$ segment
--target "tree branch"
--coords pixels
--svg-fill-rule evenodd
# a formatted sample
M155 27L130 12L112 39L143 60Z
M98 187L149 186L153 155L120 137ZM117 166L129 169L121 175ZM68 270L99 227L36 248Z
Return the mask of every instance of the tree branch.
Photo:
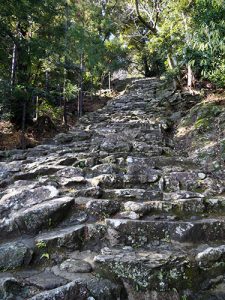
M147 28L151 31L152 34L157 34L157 30L156 29L151 21L149 22L146 21L141 15L139 9L139 4L138 0L135 0L136 13L137 13L138 18L145 26Z

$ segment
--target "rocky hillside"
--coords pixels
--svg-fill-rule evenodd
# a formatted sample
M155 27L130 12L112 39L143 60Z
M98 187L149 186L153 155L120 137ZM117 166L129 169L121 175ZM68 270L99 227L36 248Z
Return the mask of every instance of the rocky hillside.
M0 239L0 299L25 300L138 300L201 300L225 299L225 225L224 210L225 204L223 170L210 169L200 160L188 156L190 135L179 135L183 123L188 117L191 107L198 105L198 99L187 94L175 92L157 79L140 79L133 82L124 94L109 102L104 108L86 115L81 119L79 125L67 134L58 134L51 143L38 146L32 149L1 152L0 173ZM200 143L194 147L202 148Z
M216 93L212 93L205 97L184 114L182 118L178 121L174 138L176 147L183 150L194 160L204 166L205 170L220 173L220 176L224 176L223 170L225 165L225 92Z

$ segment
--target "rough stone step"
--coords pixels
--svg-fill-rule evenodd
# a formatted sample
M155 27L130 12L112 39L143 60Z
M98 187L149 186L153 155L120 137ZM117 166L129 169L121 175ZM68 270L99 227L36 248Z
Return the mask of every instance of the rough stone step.
M163 196L163 192L155 190L147 189L133 189L129 188L131 189L107 189L102 191L102 197L107 199L111 198L117 200L130 200L143 201L158 200L162 200Z
M31 287L35 287L39 290L41 291L54 289L58 287L62 286L68 283L69 281L60 276L55 275L53 272L45 270L43 271L39 269L34 269L29 268L22 270L18 271L13 274L15 278L19 281L23 282L27 285Z
M163 132L162 133L161 123L159 122L155 122L148 119L150 118L146 116L146 119L142 119L141 122L139 117L137 118L131 115L126 117L123 115L117 113L112 116L112 120L111 121L106 127L101 124L97 123L92 125L92 131L93 129L95 135L104 136L106 136L117 133L121 133L121 123L123 123L123 129L126 136L127 133L132 134L143 133L147 134L151 134L156 137L156 139L160 138Z
M29 180L37 178L38 176L51 175L55 173L63 168L63 166L58 166L46 165L38 166L34 167L31 163L31 166L27 165L26 168L26 170L24 170L21 172L14 175L13 178L15 180Z
M60 229L60 228L53 231L46 232L42 233L35 237L35 242L37 250L41 248L42 244L47 250L52 252L60 248L72 249L73 250L80 249L85 236L85 225L74 225L76 226L72 226Z
M92 296L96 299L109 299L113 300L116 299L121 300L126 299L126 295L122 286L116 279L112 281L101 276L101 274L96 274L94 269L94 273L90 273L92 269L91 265L87 261L88 257L92 256L91 257L92 263L94 265L93 261L94 257L94 253L80 252L81 253L74 252L70 257L70 258L64 261L59 265L52 267L52 271L55 275L60 276L66 279L71 280L76 280L81 283L85 285ZM86 260L81 260L77 257L82 257L86 259Z
M120 300L127 299L123 297L123 293L122 289L119 285L112 282L106 279L100 279L91 275L81 278L85 276L80 275L73 281L67 284L52 290L47 291L37 294L28 300L70 300L74 299L79 300L93 300L91 299L102 300L107 299L112 300L116 299Z
M105 163L92 166L94 163L94 158L82 160L78 160L75 164L80 168L70 167L66 167L60 166L58 171L53 175L49 175L49 178L59 183L64 186L77 186L79 189L79 184L83 184L87 182L83 175L81 167L80 167L83 162L85 171L89 175L95 176L98 174L104 174L108 173L113 174L117 174L112 182L110 181L99 180L99 183L106 188L115 187L113 188L128 187L126 188L135 187L141 187L146 188L145 184L150 183L155 183L155 189L160 188L158 189L169 191L176 191L181 189L181 187L189 190L204 189L210 193L214 194L218 185L214 179L206 178L206 174L197 172L185 172L181 171L173 172L169 172L172 170L157 170L150 167L141 168L137 165L128 166L124 166L121 159L121 165ZM88 168L88 163L91 168L91 170ZM166 172L168 175L162 174ZM39 180L43 177L39 176ZM71 173L74 169L76 171ZM46 170L46 167L42 168ZM17 176L21 176L19 173Z
M221 191L221 187L218 181L212 178L208 177L205 173L201 172L185 171L182 172L178 171L173 171L165 172L168 170L164 170L165 174L162 176L161 181L161 186L164 191L171 192L176 192L181 190L196 191L200 191L205 194L210 193L220 192Z
M195 179L196 175L191 173L187 175L189 179L187 181L185 178L168 180L171 175L163 175L162 172L154 170L140 170L131 174L128 173L126 168L121 167L114 171L115 172L109 170L108 174L103 172L101 173L105 175L100 175L101 172L90 172L90 175L95 176L92 181L99 179L99 185L105 189L135 188L142 189L147 189L151 186L151 189L160 190L164 192L175 192L185 190L190 191L194 191L199 190L203 193L210 193L214 194L216 191L211 184L208 184L209 181L197 180ZM107 176L111 176L112 180L107 180ZM178 172L176 176L179 176Z
M86 187L82 189L77 190L75 189L71 191L70 195L76 198L79 197L87 197L100 198L102 195L102 191L99 186L93 186L89 187Z
M26 300L31 298L38 299L56 299L60 294L63 299L68 299L65 297L73 295L69 293L67 296L67 289L64 288L71 282L76 282L80 284L81 292L78 296L82 296L82 290L86 292L86 296L94 297L94 299L112 299L110 300L119 299L125 299L123 296L124 292L123 287L120 285L110 281L110 280L101 278L93 273L91 264L83 259L94 261L93 260L95 253L88 251L83 252L74 252L70 254L70 258L65 260L60 264L49 268L43 269L38 268L36 269L28 267L24 269L11 273L2 273L0 277L0 295L4 300L14 296L12 299L22 299ZM15 255L11 257L11 262L16 259L20 262L23 257L16 257ZM70 299L80 299L79 297L77 298L67 298Z
M5 238L11 236L19 236L22 234L37 234L41 230L50 228L60 223L68 214L74 204L74 199L70 197L63 197L61 198L56 198L49 200L47 200L39 204L34 205L27 208L23 208L16 211L12 211L4 223L2 223L0 227L1 229L0 236Z
M113 189L132 188L145 189L149 187L149 184L151 184L151 189L160 190L169 193L176 192L188 191L193 193L197 190L201 191L201 193L210 194L214 194L221 191L218 184L216 186L216 181L210 178L205 179L198 179L199 174L203 174L205 173L183 172L176 172L170 173L170 170L159 170L148 168L143 169L136 167L132 168L128 168L122 164L121 165L113 164L101 164L99 165L95 166L90 170L88 170L89 176L95 176L96 180L99 178L99 182L104 189ZM106 175L111 176L112 180L111 181L103 180L106 179ZM103 173L105 176L102 176Z
M200 198L178 199L167 201L159 201L155 200L149 201L127 201L126 197L124 200L112 199L100 199L89 197L77 197L75 201L77 207L87 215L87 219L92 220L104 219L110 216L115 216L115 218L135 219L146 218L153 215L157 219L181 219L179 218L187 219L191 217L189 216L196 215L194 216L213 214L220 213L221 207L217 209L217 205L214 209L208 210L208 204L204 198Z
M118 114L118 118L118 120L116 115L113 115L113 118L110 123L105 126L102 125L104 124L98 124L94 125L91 127L96 137L104 137L115 138L116 136L125 139L129 136L140 138L144 138L146 139L150 137L150 135L153 139L157 140L161 140L164 136L162 125L159 123L154 124L149 122L150 123L144 123L140 122L140 119L134 120L131 116L131 120L127 121L124 117L124 116L119 116ZM121 125L122 123L124 135L122 137L121 132ZM120 117L122 117L122 119L119 118Z
M105 299L114 300L114 299L123 300L127 298L122 285L119 284L95 275L92 271L92 266L88 262L80 259L90 257L93 261L94 253L87 252L75 252L71 254L70 258L57 265L43 269L26 268L12 273L2 273L0 277L0 293L1 299L19 299L23 300L34 299L46 299L50 300L57 299L77 299L97 299L101 300Z
M48 157L54 155L54 154L59 155L71 154L78 153L84 151L88 151L91 144L91 140L88 141L74 142L66 144L67 145L41 145L37 147L42 147L41 149L36 147L31 149L28 149L26 153L22 156L22 153L21 155L17 154L17 156L26 158L27 159L37 160L37 158L44 158L48 159ZM9 160L14 159L14 155L8 158L11 159ZM54 143L54 140L51 142Z
M136 178L140 180L139 176L149 176L151 177L156 175L165 177L164 180L168 185L169 181L178 181L182 182L189 181L195 182L198 181L203 183L209 181L210 177L206 178L207 174L197 170L185 170L185 166L175 166L173 165L165 167L160 167L155 165L153 161L150 164L144 162L151 159L141 158L134 161L134 157L118 157L114 154L110 156L107 156L98 161L91 169L91 173L96 176L102 174L123 173L132 178Z
M95 162L94 167L97 165L101 166L101 164L106 164L111 165L115 168L122 170L127 174L131 175L137 172L148 172L152 171L161 173L166 174L172 172L177 172L190 171L198 173L203 173L203 170L198 170L196 165L191 161L184 158L180 158L163 156L159 156L147 157L144 153L140 153L135 156L132 156L125 152L116 152L110 155L108 155L103 153L99 153L98 156L93 157ZM89 155L91 156L91 152Z
M135 250L130 247L125 247L122 249L115 249L103 248L101 254L95 257L95 271L106 279L95 277L90 273L90 267L84 261L82 265L80 259L94 254L92 253L76 253L72 254L73 258L65 260L59 265L52 267L51 271L30 270L20 271L13 274L2 273L0 280L0 296L4 293L5 296L13 295L25 300L33 296L33 299L56 299L55 296L59 293L63 298L58 299L67 299L66 281L79 282L81 288L85 287L86 296L94 297L94 299L118 299L122 300L127 299L132 299L136 297L149 297L157 294L165 299L178 299L185 294L187 288L194 290L194 295L189 295L191 300L198 299L198 290L204 287L204 295L221 295L223 285L220 276L216 276L224 271L224 265L219 263L224 260L225 252L225 245L211 247L205 246L190 251L177 245L175 249L161 249L161 254L156 250ZM122 280L123 284L127 290L126 294L121 284L115 284L105 278L114 278ZM217 288L210 289L215 283L219 283ZM40 292L44 289L48 290L44 292Z
M22 238L15 241L13 241L5 243L1 243L0 248L0 271L3 271L12 270L20 267L29 265L32 259L33 255L33 247L34 249L33 240L31 239L22 239Z
M163 195L163 200L166 201L171 201L183 199L194 199L196 198L201 199L205 198L204 194L197 192L190 191L184 190L179 190L175 192L164 192Z
M70 159L75 160L70 166L73 164L73 166L79 166L79 162L82 160L87 161L87 166L93 167L93 166L102 162L104 163L107 162L114 162L115 164L125 168L131 170L135 169L137 167L145 169L148 168L156 168L163 171L168 172L175 170L180 172L186 170L195 170L197 166L192 163L188 160L184 158L180 158L163 156L157 156L149 157L144 153L136 153L134 157L130 155L126 152L117 151L109 155L107 152L94 153L90 151L72 154L65 149L56 153L50 155L48 159L44 157L42 159L34 160L30 165L30 169L33 169L40 165L41 161L44 165L48 160L49 164L48 163L47 167L59 167L59 170L63 168L63 166L69 164ZM3 169L4 174L7 175L7 169L12 174L20 170L21 165L16 162L11 162L12 166L7 166L11 163L5 163L6 170ZM26 164L30 163L30 160L21 163ZM194 172L202 172L201 170L197 171ZM92 160L92 165L89 164ZM68 157L68 163L66 162ZM73 152L73 149L70 150ZM43 164L43 168L45 167Z
M155 200L149 201L127 201L126 198L122 200L114 199L98 199L86 197L78 197L75 202L78 207L85 213L87 214L87 219L94 220L103 219L111 216L115 216L115 218L126 219L147 219L151 216L155 219L161 219L174 220L179 219L188 220L192 216L198 217L201 216L207 216L224 215L224 205L225 201L224 197L220 197L207 199L203 197L195 198L181 198L175 199L180 196L177 193L174 197L166 201L161 200L159 201ZM169 197L167 194L164 198Z
M120 211L121 205L120 201L103 199L93 199L83 198L83 203L85 203L85 211L88 213L89 217L90 218L103 219L110 216L114 215L118 212ZM76 198L76 204L79 200L77 200ZM81 203L81 199L80 198L80 203Z
M71 130L70 132L66 133L61 133L57 135L54 139L55 144L62 144L64 145L69 143L83 141L88 140L91 138L92 134L89 130L89 132L87 131L76 129L75 131Z
M216 299L221 299L221 300L225 299L225 284L224 280L222 280L221 276L218 276L218 278L217 277L214 283L212 279L212 285L214 285L214 287L208 291L202 292L201 292L199 296L198 294L195 298L197 300L201 300ZM217 282L218 284L216 285ZM218 279L218 282L217 281ZM194 300L194 297L193 299Z
M219 279L224 273L225 246L221 244L225 236L225 226L224 217L212 219L212 215L224 215L224 200L222 195L214 197L223 190L224 183L218 178L214 179L212 174L208 174L188 158L181 157L173 151L174 144L169 131L173 112L164 104L169 101L175 108L181 101L173 90L163 87L158 79L144 80L133 81L133 86L127 93L108 103L105 108L82 117L76 127L69 132L60 134L44 145L23 151L0 152L0 156L3 161L0 165L0 215L2 222L0 237L4 233L8 239L10 231L17 235L21 233L38 234L35 238L22 238L0 244L0 269L5 270L13 270L12 274L3 274L0 278L0 300L3 294L12 299L65 299L134 300L138 299L183 300L199 300L200 295L207 300L213 297L222 297L223 280ZM74 250L92 250L98 252L100 248L110 245L126 245L124 249L106 250L96 257L97 275L93 265L84 261L85 256L74 254ZM114 278L115 283L98 277L101 275ZM19 271L14 268L31 268L31 272ZM34 266L38 266L38 271L33 273ZM59 195L66 195L62 198L55 198ZM210 246L200 245L207 242ZM216 290L218 282L221 286Z
M84 174L83 169L82 169L79 167L67 166L55 173L53 179L60 185L64 187L68 187L72 186L81 185L81 186L86 183L86 179L84 178Z
M189 190L177 189L176 191L168 192L164 190L161 184L160 180L154 183L154 182L147 185L146 186L147 182L142 183L138 183L131 185L122 181L117 179L117 177L113 177L112 181L108 183L106 179L100 186L102 188L101 197L108 199L126 200L137 201L151 201L155 200L160 201L162 200L167 201L172 201L177 200L198 198L200 199L204 198L211 199L216 199L217 190L212 189L206 189L202 194L202 189L200 193L195 191ZM222 197L219 195L217 196L222 199L217 201L222 209L222 204L223 202ZM109 186L113 186L114 188L107 189L107 185ZM148 179L144 178L147 181L151 181L151 178ZM106 189L104 189L104 183L106 183ZM99 177L99 182L101 183L101 177ZM117 188L118 185L123 188ZM153 181L155 175L152 178Z
M184 243L188 242L196 244L217 241L223 241L225 238L225 222L224 217L220 219L203 219L190 221L148 220L137 220L115 219L106 219L106 223L109 227L108 232L111 244L121 244L138 247L145 246L156 243L160 244L163 243L169 243L176 241Z
M208 212L214 213L218 213L219 212L220 214L224 214L225 210L224 211L225 205L225 196L223 196L219 195L219 196L212 197L208 197L205 201L206 208Z
M1 218L6 217L8 213L12 210L16 211L22 208L27 208L53 198L58 196L59 191L54 186L49 184L42 186L40 182L36 181L18 181L14 184L3 191L2 196L0 200L0 208Z
M77 155L67 153L66 155L62 155L58 161L57 160L57 164L65 166L69 166L73 165L76 161L77 163L78 158L77 160Z
M133 212L138 214L141 216L156 213L173 213L176 215L185 217L186 215L203 213L207 212L206 207L206 206L203 199L199 198L193 198L189 199L181 199L170 201L150 201L142 202L128 201L122 204L122 208L126 211L129 212Z
M55 228L54 230L48 231L41 233L35 237L34 242L35 240L36 249L35 247L37 253L42 254L44 248L48 253L52 253L63 250L68 251L85 249L84 250L92 249L93 251L97 250L102 247L102 245L106 244L106 228L105 224L99 223L98 222L94 223L83 224L75 225L66 224L66 221L63 228Z
M33 293L29 293L29 291L27 291L27 287L23 287L22 283L17 280L11 273L7 273L3 272L5 273L1 273L0 278L0 299L4 300L13 299L19 299L24 300L22 299L27 299L33 295ZM37 293L37 289L33 289L36 291Z
M167 166L176 167L180 167L184 170L190 169L192 170L197 168L196 164L193 163L193 161L185 157L169 156L171 157L165 156L157 156L150 158L146 158L143 152L143 157L139 156L134 156L128 155L127 158L127 164L131 167L136 165L144 168L149 167L156 168L169 167Z
M225 245L218 247L209 247L206 245L200 249L196 248L191 250L179 248L163 249L160 252L156 250L136 250L131 247L117 248L106 248L102 249L101 254L94 258L96 270L107 277L115 277L121 279L125 286L129 288L129 299L136 294L135 287L140 291L139 297L144 296L148 299L149 291L155 291L159 293L163 291L167 292L164 299L174 299L174 298L168 298L168 292L177 291L174 295L175 299L180 299L184 296L187 289L192 289L192 295L187 299L197 299L196 295L203 288L208 290L213 283L216 283L215 277L221 274L225 267L219 263L224 259L225 252ZM207 273L205 272L207 268Z
M28 299L29 300L55 300L53 299L62 300L72 300L70 299L84 300L88 299L89 294L88 291L85 286L78 282L78 281L74 281L67 284L52 290L46 291L38 294Z
M158 155L162 154L163 152L170 153L171 149L167 147L167 146L164 141L165 140L157 140L152 138L149 141L146 135L146 140L144 137L140 137L140 138L128 136L128 137L119 138L117 133L115 137L107 138L94 138L91 145L96 147L102 151L106 151L110 153L112 153L120 151L125 151L127 152L132 151L132 153L138 153L141 148L149 152L152 152L152 157L155 152L155 156Z
M153 251L147 251L143 250L137 251L128 247L123 249L102 249L102 254L96 256L94 260L95 262L96 270L106 276L113 277L118 277L123 281L125 286L129 285L129 290L130 296L135 292L135 288L139 290L165 291L169 291L173 289L180 291L191 286L193 288L198 284L195 277L197 273L196 266L191 266L191 259L184 253L177 251L163 250L159 252Z

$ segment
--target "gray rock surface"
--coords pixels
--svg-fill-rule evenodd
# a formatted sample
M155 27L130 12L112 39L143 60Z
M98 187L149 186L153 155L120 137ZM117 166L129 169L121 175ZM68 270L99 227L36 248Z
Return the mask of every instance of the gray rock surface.
M33 251L32 247L29 246L23 242L9 242L1 245L0 248L0 269L3 270L14 269L25 265L25 266L29 264L32 258Z
M92 267L91 266L88 262L80 260L72 259L67 259L67 260L63 262L60 266L60 270L69 272L70 273L90 273L92 271Z
M184 149L177 149L177 140L174 136L175 129L181 126L180 119L189 113L189 108L196 103L197 98L186 93L174 91L172 87L157 78L147 79L138 79L132 81L126 92L111 100L101 110L84 115L74 129L66 133L61 133L47 143L31 149L0 152L0 299L9 300L85 300L197 300L224 299L225 273L225 223L224 170L216 171L213 164L204 164ZM197 154L202 153L201 146L199 142L194 145Z

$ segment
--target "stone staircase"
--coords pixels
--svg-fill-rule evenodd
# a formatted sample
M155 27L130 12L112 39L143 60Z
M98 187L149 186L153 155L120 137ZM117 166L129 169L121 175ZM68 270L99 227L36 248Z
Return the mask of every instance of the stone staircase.
M198 300L225 299L225 209L224 182L211 173L206 172L187 156L176 153L171 129L173 117L183 105L182 95L165 86L164 82L157 79L140 79L134 81L126 93L109 102L106 107L96 112L90 113L82 117L78 126L66 134L59 134L50 142L25 151L19 150L1 152L0 173L0 239L0 299L24 300L28 299L39 300L95 300Z

